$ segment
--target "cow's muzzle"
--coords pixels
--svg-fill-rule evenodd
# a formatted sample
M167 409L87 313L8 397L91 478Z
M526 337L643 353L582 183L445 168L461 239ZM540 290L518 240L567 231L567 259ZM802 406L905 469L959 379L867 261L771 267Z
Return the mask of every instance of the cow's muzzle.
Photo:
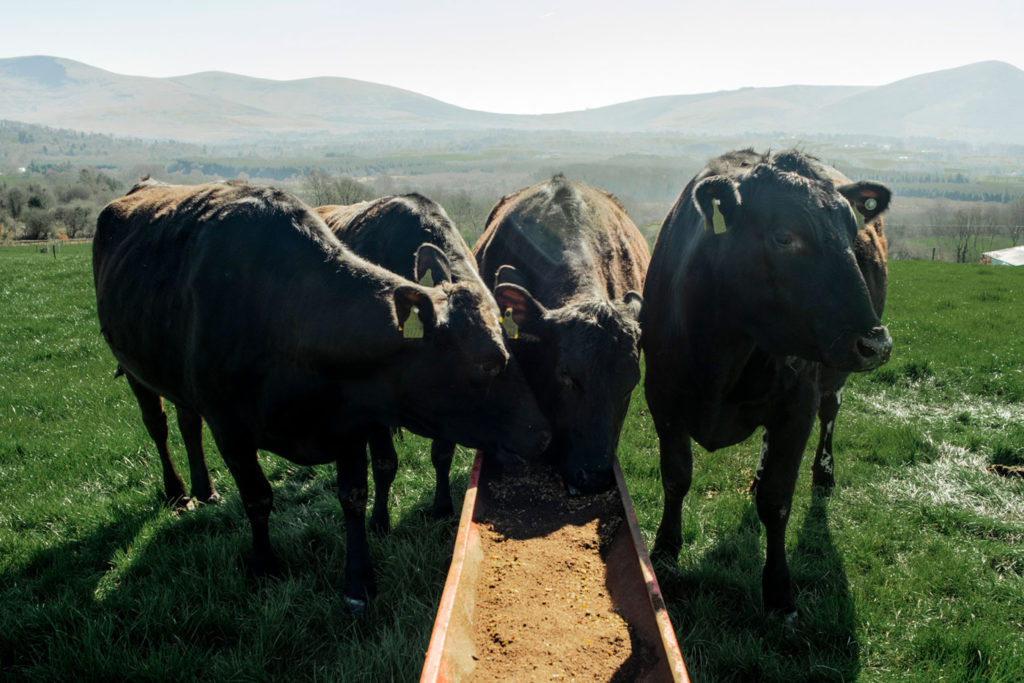
M879 326L872 329L869 334L858 338L854 345L854 352L859 361L859 366L858 370L863 371L872 370L881 366L889 360L892 348L892 339L886 327Z
M505 443L499 444L496 454L501 461L506 464L521 465L525 462L537 462L546 451L551 442L552 436L548 429L531 429L528 437L514 448Z

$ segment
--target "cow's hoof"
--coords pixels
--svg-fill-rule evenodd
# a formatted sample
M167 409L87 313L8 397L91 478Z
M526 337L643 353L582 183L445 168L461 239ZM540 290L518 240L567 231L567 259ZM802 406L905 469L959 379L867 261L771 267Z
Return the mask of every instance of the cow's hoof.
M788 631L795 631L798 625L798 614L795 610L782 615L782 623L784 628Z
M433 506L432 513L434 519L441 520L451 518L454 514L454 509L450 499L445 502L435 502Z
M816 492L820 492L826 495L830 493L835 486L835 482L834 475L830 473L813 471L812 469L812 487Z
M657 563L673 565L677 564L679 555L681 548L681 542L666 541L660 538L657 538L651 552L651 560Z
M260 557L255 554L250 552L246 558L246 569L249 576L259 582L263 582L279 578L283 572L280 564L276 557Z
M348 595L343 596L346 609L354 616L361 617L365 614L367 608L368 602L366 599L353 598Z
M389 516L385 515L381 517L373 514L368 524L368 532L377 536L384 536L390 533L391 528Z
M347 577L339 591L348 611L357 616L363 614L368 604L377 596L377 588L376 581L371 572L366 574L355 571L355 576Z
M218 492L214 491L205 497L198 495L194 495L195 500L204 505L217 505L223 502L223 497Z
M828 497L832 494L834 489L834 485L825 485L813 483L812 486L812 494L817 497Z
M168 507L176 511L181 511L191 509L195 506L190 497L183 493L179 494L175 494L165 495L162 502Z

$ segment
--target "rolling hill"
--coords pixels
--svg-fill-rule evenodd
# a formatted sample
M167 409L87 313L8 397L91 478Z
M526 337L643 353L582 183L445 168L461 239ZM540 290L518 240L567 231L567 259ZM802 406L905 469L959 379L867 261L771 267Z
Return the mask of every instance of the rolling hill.
M1003 62L984 62L918 76L879 86L789 86L650 98L590 110L532 116L495 114L464 109L411 91L363 81L332 77L276 81L219 72L205 72L167 79L120 75L71 60L45 56L0 59L0 119L149 139L171 139L203 143L255 141L268 138L307 138L386 130L569 130L587 132L677 132L690 135L732 135L748 133L776 133L802 135L858 134L897 137L930 137L978 143L1024 144L1024 71Z

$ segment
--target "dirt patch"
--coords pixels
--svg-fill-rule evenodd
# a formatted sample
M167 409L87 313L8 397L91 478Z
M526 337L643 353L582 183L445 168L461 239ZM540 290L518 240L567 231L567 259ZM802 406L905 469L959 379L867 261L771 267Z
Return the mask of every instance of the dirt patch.
M655 658L653 648L638 636L616 608L609 589L605 555L620 526L624 524L622 504L617 490L593 496L568 497L560 478L549 470L539 468L494 480L481 487L477 518L484 558L477 586L474 644L476 665L470 681L637 681Z

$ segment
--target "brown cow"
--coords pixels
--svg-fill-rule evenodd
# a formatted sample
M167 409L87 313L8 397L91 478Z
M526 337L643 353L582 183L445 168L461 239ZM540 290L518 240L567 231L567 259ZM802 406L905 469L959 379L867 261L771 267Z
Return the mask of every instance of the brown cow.
M439 204L419 194L413 193L400 196L390 196L353 205L326 205L316 209L327 225L342 242L360 256L409 279L416 279L414 254L422 244L433 245L442 253L450 267L446 270L437 270L431 274L432 282L445 288L452 296L480 309L481 316L498 321L499 311L493 297L477 273L474 257L454 224ZM389 430L384 426L377 426L368 436L374 472L375 500L369 528L385 532L389 527L387 504L390 487L395 475L397 459ZM449 476L455 443L445 439L434 439L431 450L436 481L433 512L436 517L450 516L453 512ZM496 373L504 369L496 364L482 371Z
M303 465L337 462L340 501L346 517L347 540L344 595L357 612L376 590L365 530L366 456L346 457L369 424L399 425L481 448L530 456L544 450L549 440L546 423L521 376L483 371L487 364L507 357L498 323L439 287L423 287L359 258L346 249L313 211L287 193L237 182L181 187L149 182L108 205L99 216L93 251L100 329L147 411L165 397L206 421L236 482L254 533L249 568L257 577L275 573L279 565L267 532L273 493L257 461L257 449L264 448ZM429 247L420 256L421 268L447 267ZM419 329L416 338L405 338L402 327Z
M612 464L632 390L639 379L639 322L643 301L637 292L642 286L649 259L646 241L613 195L559 176L506 196L492 210L485 230L474 249L484 282L492 283L500 309L510 312L518 330L508 342L554 431L550 452L570 489L592 493L613 486Z
M644 290L647 309L643 338L647 367L645 392L659 438L665 504L654 553L675 558L681 548L681 506L692 480L691 436L709 451L742 441L761 425L765 430L756 493L757 511L766 531L766 557L762 580L764 607L796 619L784 547L785 531L800 460L822 397L843 373L873 369L888 361L892 340L880 320L854 251L860 223L872 221L888 207L891 194L885 186L872 182L836 184L836 171L795 150L765 156L746 149L716 158L687 185L664 222L655 247Z

